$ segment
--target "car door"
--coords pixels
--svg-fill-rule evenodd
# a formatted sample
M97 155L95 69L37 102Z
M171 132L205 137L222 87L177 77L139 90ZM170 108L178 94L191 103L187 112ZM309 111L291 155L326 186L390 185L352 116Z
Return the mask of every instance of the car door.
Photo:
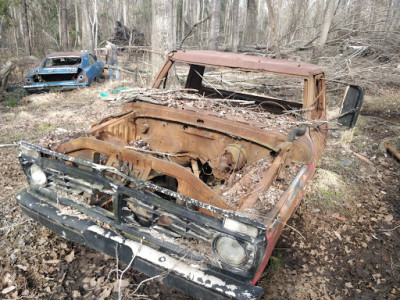
M93 68L94 73L94 77L98 78L101 74L102 70L102 66L92 54L89 54L89 59L91 67L92 68Z

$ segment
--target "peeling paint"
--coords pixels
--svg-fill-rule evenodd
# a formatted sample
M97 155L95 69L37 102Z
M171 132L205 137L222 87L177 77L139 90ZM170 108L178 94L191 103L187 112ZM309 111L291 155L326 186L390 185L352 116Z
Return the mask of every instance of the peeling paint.
M141 243L126 239L118 235L112 235L111 232L105 232L105 229L96 225L91 225L88 230L112 240L120 244L125 245L132 249L132 254L143 259L166 269L174 272L205 287L214 289L229 296L235 297L235 291L239 288L235 285L227 285L226 282L217 277L207 274L201 269L196 266L187 264L182 261L154 249Z

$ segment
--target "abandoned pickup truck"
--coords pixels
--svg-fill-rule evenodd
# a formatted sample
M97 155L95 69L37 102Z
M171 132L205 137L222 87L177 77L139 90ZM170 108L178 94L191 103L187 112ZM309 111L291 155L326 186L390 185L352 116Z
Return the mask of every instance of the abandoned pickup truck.
M94 81L102 75L103 71L104 61L98 61L96 57L87 52L61 52L46 56L38 68L32 69L24 78L24 89L30 93L42 91L49 91L50 89L65 90L69 90L90 85Z
M29 189L21 192L15 197L25 213L64 238L83 244L114 257L140 271L197 298L208 299L230 298L243 299L258 299L264 291L256 284L266 266L283 227L298 206L325 146L327 134L326 107L326 81L323 71L316 65L237 54L198 50L186 51L171 52L147 94L133 96L124 104L122 113L105 119L92 126L87 137L80 137L61 144L55 151L21 141L19 151L20 162L29 182ZM364 92L359 86L348 86L342 104L342 111L336 123L351 127L357 119ZM180 96L171 97L171 90L158 90L177 78L182 85Z

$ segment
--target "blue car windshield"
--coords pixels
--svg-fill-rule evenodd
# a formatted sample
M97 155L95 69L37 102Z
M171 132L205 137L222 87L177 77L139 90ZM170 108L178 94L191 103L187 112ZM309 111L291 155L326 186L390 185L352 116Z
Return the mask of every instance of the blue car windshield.
M77 65L81 63L82 58L80 57L52 57L46 59L42 67L46 68L47 67L51 67L68 66Z

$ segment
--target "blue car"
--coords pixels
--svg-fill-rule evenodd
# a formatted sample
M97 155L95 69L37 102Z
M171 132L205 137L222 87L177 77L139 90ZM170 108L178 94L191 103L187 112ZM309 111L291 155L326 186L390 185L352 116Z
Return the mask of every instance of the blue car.
M43 60L39 68L33 69L24 77L24 88L28 93L43 91L49 91L50 89L63 90L68 90L85 86L89 86L95 80L100 77L103 71L104 63L103 61L97 61L96 57L87 52L62 52L49 55Z

